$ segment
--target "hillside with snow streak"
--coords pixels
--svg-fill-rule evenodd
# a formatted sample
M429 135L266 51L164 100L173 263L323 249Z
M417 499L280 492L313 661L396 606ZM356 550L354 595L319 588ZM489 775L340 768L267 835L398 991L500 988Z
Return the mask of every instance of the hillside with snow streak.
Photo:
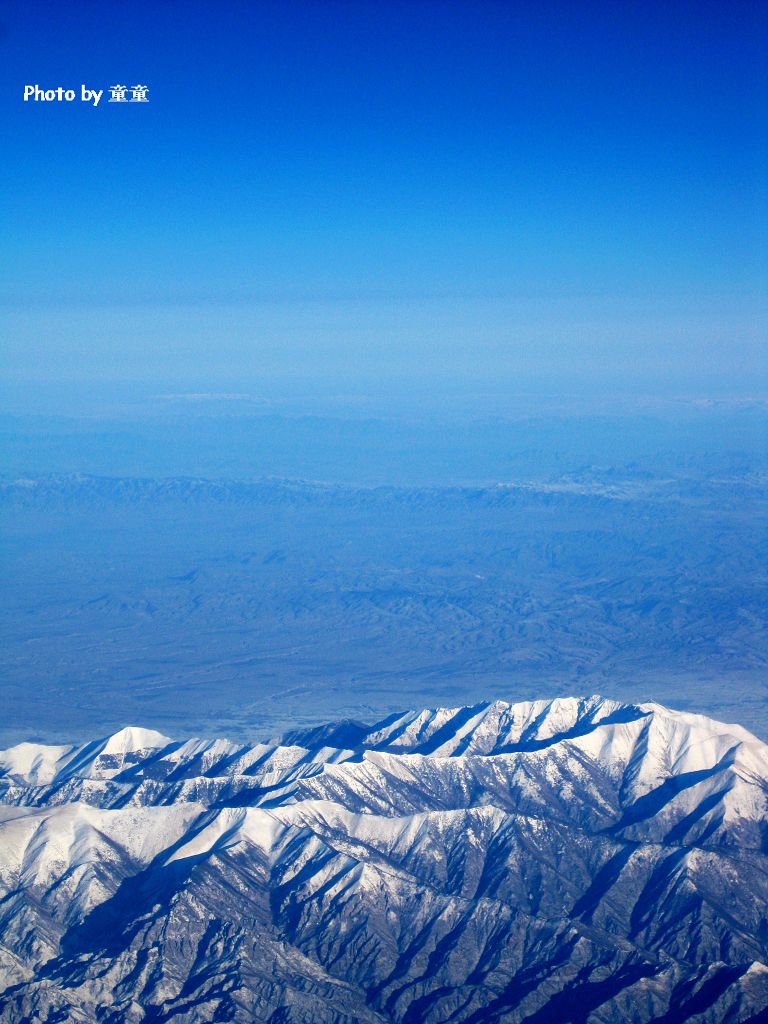
M497 1022L758 1022L768 1015L768 747L742 728L651 704L625 705L596 697L407 712L372 725L346 721L254 745L217 740L177 740L136 727L82 746L21 744L0 753L0 1021L9 1022L269 1021L282 1024Z

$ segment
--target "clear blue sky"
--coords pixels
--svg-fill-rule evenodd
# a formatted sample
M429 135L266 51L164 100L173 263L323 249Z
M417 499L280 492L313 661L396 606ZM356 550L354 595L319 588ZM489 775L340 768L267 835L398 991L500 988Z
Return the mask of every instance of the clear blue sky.
M689 376L694 386L756 387L764 370L766 242L766 24L765 3L423 2L109 2L54 4L27 0L2 6L1 304L9 338L1 368L16 382L128 380L147 387L224 387L299 373L320 379L432 374L545 380L605 370L630 380L637 366L655 367L660 387L668 367L677 388ZM150 86L149 105L23 103L23 85L107 87L118 82Z

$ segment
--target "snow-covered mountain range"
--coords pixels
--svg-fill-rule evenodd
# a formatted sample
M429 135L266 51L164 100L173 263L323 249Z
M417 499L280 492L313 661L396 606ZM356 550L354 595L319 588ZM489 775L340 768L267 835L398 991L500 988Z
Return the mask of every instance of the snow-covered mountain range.
M370 726L349 722L294 733L254 746L219 740L177 740L136 727L79 747L23 743L0 753L0 1021L151 1022L269 1021L278 1024L554 1022L756 1022L768 1019L768 747L742 728L651 704L625 705L596 697L408 712Z

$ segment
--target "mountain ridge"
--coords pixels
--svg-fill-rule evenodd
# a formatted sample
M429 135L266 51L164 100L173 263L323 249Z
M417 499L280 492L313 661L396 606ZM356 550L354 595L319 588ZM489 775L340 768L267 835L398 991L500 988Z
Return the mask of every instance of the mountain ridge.
M768 1007L768 747L744 729L649 702L632 706L594 696L406 712L370 725L350 722L288 732L280 740L246 745L223 740L176 740L134 727L93 743L51 747L24 743L0 752L0 1019L11 1024L29 1019L73 1021L302 1021L473 1022L757 1021Z

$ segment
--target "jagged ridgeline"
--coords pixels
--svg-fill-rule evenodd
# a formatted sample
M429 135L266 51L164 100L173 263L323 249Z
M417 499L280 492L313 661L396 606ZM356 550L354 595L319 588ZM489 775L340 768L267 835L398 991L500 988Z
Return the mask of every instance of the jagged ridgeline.
M220 740L176 742L156 732L133 728L79 747L22 744L0 753L0 912L2 923L0 1020L7 1022L269 1021L282 1024L489 1022L754 1022L768 1020L768 748L742 728L648 704L629 706L593 697L422 711L393 716L373 726L346 722L247 747Z

